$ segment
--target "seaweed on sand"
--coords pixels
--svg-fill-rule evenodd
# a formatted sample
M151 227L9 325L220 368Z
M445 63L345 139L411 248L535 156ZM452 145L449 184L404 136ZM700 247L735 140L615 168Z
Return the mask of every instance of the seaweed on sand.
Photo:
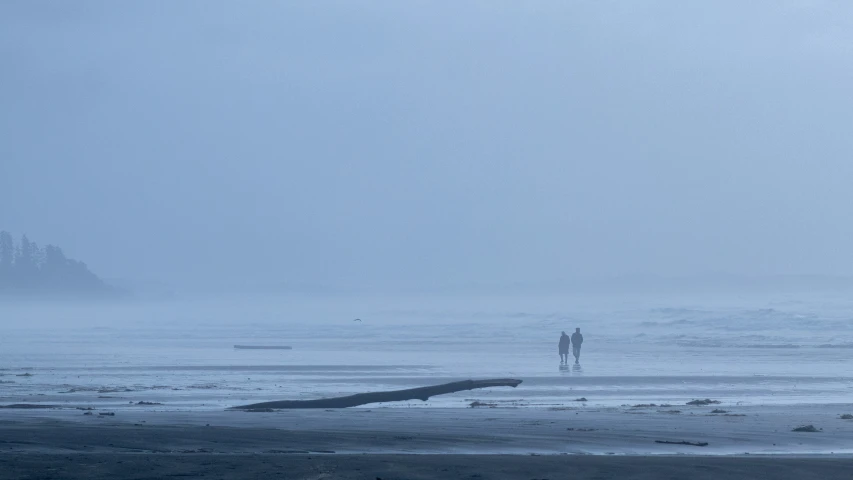
M693 400L686 403L687 405L698 406L705 406L715 404L720 404L721 402L717 400L707 399L708 398L704 399Z
M791 430L794 432L810 432L812 432L810 433L822 431L811 425L802 425Z

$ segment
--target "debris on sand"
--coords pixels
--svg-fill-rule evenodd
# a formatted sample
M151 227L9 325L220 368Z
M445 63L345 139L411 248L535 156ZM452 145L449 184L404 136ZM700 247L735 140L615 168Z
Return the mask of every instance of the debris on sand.
M185 388L190 389L194 389L207 390L219 388L218 385L214 384L196 384L194 385L190 385Z
M849 414L842 414L840 417L840 419L849 420L853 419L853 415Z
M581 397L574 400L576 402L586 402L588 401L585 397Z
M715 409L710 412L710 413L715 414L722 414L729 413L725 410L719 409Z
M15 376L22 377L30 377L34 375L28 372L27 373L19 374L18 374Z
M98 390L97 389L97 393L102 393L100 394L109 393L117 393L130 392L134 391L130 389L125 387L120 387L118 388L102 388Z
M718 404L722 403L720 401L708 399L704 399L694 400L691 401L686 403L687 405L698 406L705 406L714 404Z
M708 442L699 442L677 441L671 441L659 440L655 440L655 443L663 444L684 445L703 447L708 446Z
M475 401L469 404L470 409L471 408L481 408L479 407L495 408L497 405L493 403L488 403L477 401Z
M113 412L100 412L99 415L102 416L115 416L115 413Z
M137 405L149 405L147 406L156 405L163 405L162 403L154 402L140 401L135 404Z
M57 405L33 404L12 404L8 405L0 405L0 408L13 409L39 409L58 408Z
M632 406L631 408L647 408L656 407L659 405L652 403L648 404L637 404Z
M821 431L822 430L818 429L812 425L803 425L805 426L800 426L793 429L791 430L794 432L812 432L812 433Z

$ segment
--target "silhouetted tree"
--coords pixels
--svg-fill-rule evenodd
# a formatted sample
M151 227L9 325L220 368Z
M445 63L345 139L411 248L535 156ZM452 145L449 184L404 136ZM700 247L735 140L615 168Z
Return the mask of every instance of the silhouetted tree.
M12 237L7 231L0 231L0 288L4 288L11 283L12 275L13 263L15 252L15 245Z
M29 286L34 280L36 269L33 260L33 246L26 235L23 235L17 250L17 255L15 259L14 268L17 283L25 287Z
M0 268L11 270L15 251L15 245L12 237L7 231L2 231L0 234Z

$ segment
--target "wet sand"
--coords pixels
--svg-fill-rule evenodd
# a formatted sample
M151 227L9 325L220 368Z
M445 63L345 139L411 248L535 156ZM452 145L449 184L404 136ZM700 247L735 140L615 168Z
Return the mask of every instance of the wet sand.
M101 416L102 411L0 409L0 471L3 479L136 479L178 477L231 478L270 478L274 475L295 479L484 478L530 479L689 478L739 479L744 478L850 478L853 467L853 421L839 419L838 413L848 405L791 409L760 407L742 408L731 416L709 414L713 407L680 407L683 413L672 413L672 408L576 409L409 409L391 408L268 412L217 412L119 411L113 416ZM791 432L793 426L808 422L823 430L812 433ZM661 443L655 441L708 442L706 447Z
M60 479L122 480L127 479L196 478L232 480L276 478L313 480L330 479L495 479L593 479L598 480L621 479L660 479L733 480L763 478L809 480L850 478L851 463L848 459L830 458L710 457L612 457L588 456L453 455L300 455L270 454L264 455L230 454L213 455L141 454L30 454L26 455L0 455L0 469L7 480L41 479L45 480Z
M779 407L751 407L723 406L725 414L710 413L721 406L628 407L604 409L580 406L569 408L379 408L332 410L287 410L271 412L218 411L214 412L190 412L147 409L132 411L57 409L0 409L0 453L166 453L202 451L211 453L330 452L341 454L491 454L744 455L853 455L853 420L840 419L840 414L852 413L850 405ZM656 441L708 443L706 447L661 443ZM814 425L818 432L793 432L800 425Z

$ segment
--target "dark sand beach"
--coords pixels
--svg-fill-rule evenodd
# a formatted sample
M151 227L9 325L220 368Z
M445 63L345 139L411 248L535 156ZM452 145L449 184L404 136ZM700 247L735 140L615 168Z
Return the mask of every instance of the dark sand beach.
M744 408L735 416L711 415L709 407L685 407L680 415L654 408L594 409L367 409L264 412L117 412L115 416L87 415L78 410L3 410L0 414L0 471L3 479L147 479L180 477L226 479L265 478L324 479L517 478L644 479L850 478L853 467L853 422L837 418L842 406L807 408L798 413L769 408ZM793 432L791 427L809 421L822 430L812 433ZM660 442L708 442L702 447Z
M4 479L16 480L33 479L78 479L105 480L179 478L198 478L232 480L277 478L314 480L329 479L513 479L662 479L731 480L763 478L808 480L851 478L851 463L849 459L829 458L716 457L691 457L516 456L512 455L374 455L198 454L185 455L173 454L33 454L0 456L0 468Z

